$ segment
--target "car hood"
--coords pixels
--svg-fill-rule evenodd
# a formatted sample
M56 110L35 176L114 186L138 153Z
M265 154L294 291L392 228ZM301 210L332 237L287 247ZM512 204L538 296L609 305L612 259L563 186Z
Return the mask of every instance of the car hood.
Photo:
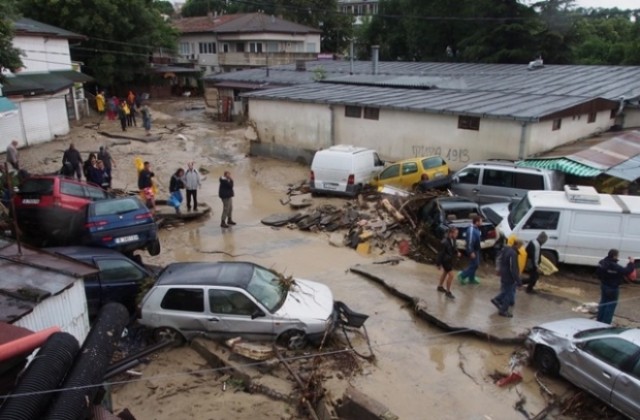
M571 339L576 333L587 330L603 328L610 328L610 325L586 318L572 318L568 319L560 320L542 324L534 328L534 332L536 329L541 330L540 329L548 331L561 338Z
M334 301L331 290L324 284L302 279L296 279L295 284L288 292L285 302L278 310L275 315L295 319L311 319L326 320L332 314Z
M487 204L480 206L480 210L485 219L489 220L496 226L500 224L500 222L508 216L510 211L509 207L510 203L506 202L499 202L497 203Z

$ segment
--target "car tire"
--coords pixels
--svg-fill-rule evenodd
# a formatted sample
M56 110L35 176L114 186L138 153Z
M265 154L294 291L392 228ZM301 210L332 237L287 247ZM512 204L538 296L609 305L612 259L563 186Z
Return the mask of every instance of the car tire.
M541 255L548 259L557 269L558 266L558 257L556 253L552 251L548 250L541 250Z
M153 330L153 338L154 342L159 343L165 341L173 341L175 346L179 346L185 343L185 339L183 335L178 331L170 327L160 327Z
M301 350L308 344L308 340L305 333L299 330L287 330L279 335L277 339L277 343L285 347L289 350Z
M160 254L161 250L161 248L160 241L156 239L157 240L151 241L147 247L147 249L148 253L152 256L156 256Z
M544 346L537 346L534 353L534 363L537 368L544 373L549 375L556 376L559 374L560 367L559 362L555 353L551 348Z

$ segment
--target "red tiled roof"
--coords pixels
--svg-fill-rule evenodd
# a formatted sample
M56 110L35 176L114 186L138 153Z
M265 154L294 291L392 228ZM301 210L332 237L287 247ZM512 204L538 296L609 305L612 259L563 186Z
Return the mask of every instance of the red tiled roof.
M177 19L171 22L172 26L182 33L192 33L213 32L217 26L235 19L243 15L241 14L233 14L231 15L207 16L190 17Z
M321 33L321 30L289 21L270 15L266 15L262 13L248 13L244 14L237 14L213 16L207 16L183 18L172 21L172 25L181 33L201 33L205 32L226 33L254 33L258 32L287 33Z

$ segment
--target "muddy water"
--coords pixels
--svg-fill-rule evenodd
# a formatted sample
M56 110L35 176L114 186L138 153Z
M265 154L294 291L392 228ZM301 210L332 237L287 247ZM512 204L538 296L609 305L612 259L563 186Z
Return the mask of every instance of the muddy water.
M293 182L305 177L307 169L293 164L257 159L238 159L232 164L213 166L200 194L201 200L210 202L215 212L207 221L184 225L162 233L163 253L159 258L165 261L184 261L249 260L297 276L329 284L337 299L345 301L353 309L370 315L367 326L377 358L375 365L364 362L363 374L351 378L351 382L359 389L382 402L403 419L434 418L482 418L505 419L525 417L513 408L519 400L525 399L524 410L534 416L547 405L529 368L522 368L524 380L514 387L497 388L491 375L497 372L508 373L513 346L494 345L473 338L447 333L414 318L404 303L363 278L347 271L351 265L373 262L372 258L361 256L351 249L331 247L326 233L306 233L286 228L275 229L261 224L259 220L269 214L290 211L277 200L284 196L283 178ZM235 178L234 218L238 225L230 229L221 229L219 218L221 207L217 194L217 179L224 170L230 170ZM340 396L347 385L346 381L333 378L326 385L336 396ZM344 200L325 198L321 202L342 206ZM558 392L565 392L562 384L546 382ZM458 310L472 310L463 302L456 302ZM366 353L366 345L358 349Z

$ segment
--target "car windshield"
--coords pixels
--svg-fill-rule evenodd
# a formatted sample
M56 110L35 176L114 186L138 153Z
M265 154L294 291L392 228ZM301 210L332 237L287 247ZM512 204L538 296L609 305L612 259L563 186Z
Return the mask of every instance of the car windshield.
M525 196L516 204L510 212L507 219L510 227L512 229L521 221L523 217L527 214L531 207L528 197Z
M628 328L619 328L603 327L605 328L588 329L590 330L581 331L575 335L575 338L592 338L597 337L603 335L614 335L621 334L629 330Z
M141 207L139 202L135 198L125 199L105 200L93 203L93 211L96 216L101 216L117 214L119 215L138 210Z
M280 277L269 270L259 267L255 267L252 277L247 286L246 289L252 296L272 313L278 310L285 300L287 295L287 290L282 286Z

